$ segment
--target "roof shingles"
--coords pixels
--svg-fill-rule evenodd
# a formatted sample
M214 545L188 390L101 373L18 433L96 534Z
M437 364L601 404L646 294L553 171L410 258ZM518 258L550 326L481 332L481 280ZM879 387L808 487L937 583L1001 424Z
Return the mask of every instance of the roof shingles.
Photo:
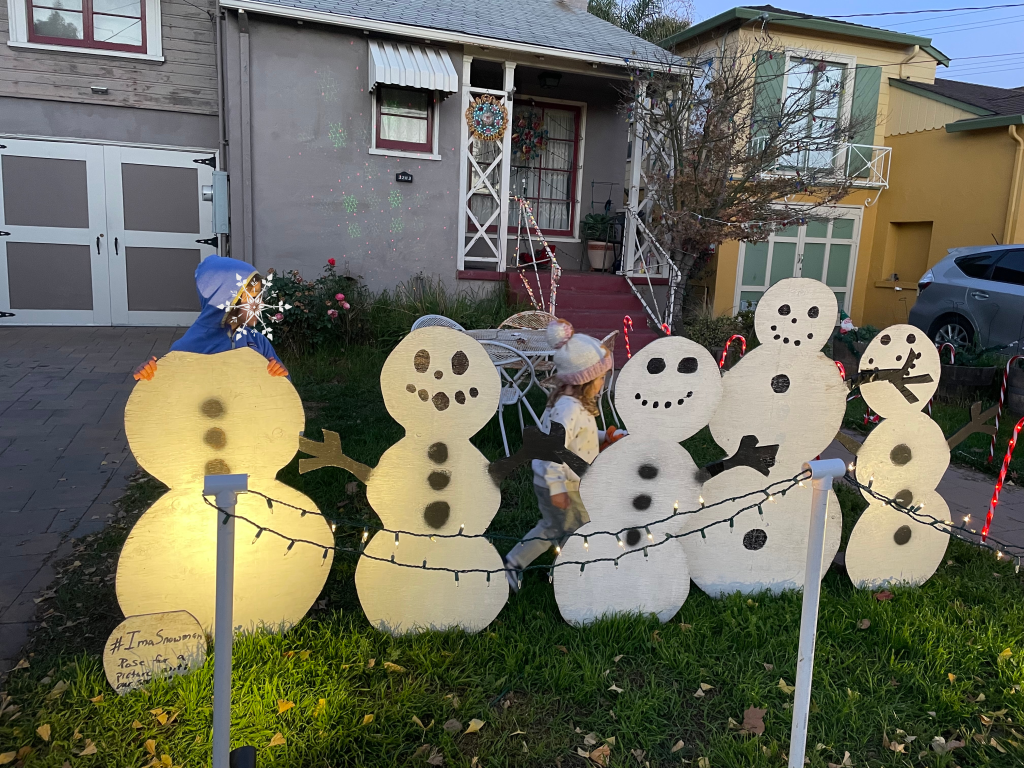
M633 35L584 11L575 9L563 0L258 0L264 5L334 14L376 21L458 33L512 43L518 43L618 58L660 63L675 59L666 50Z
M1024 88L1008 89L944 79L936 78L934 84L915 82L909 83L913 88L929 92L986 110L997 116L1024 114Z

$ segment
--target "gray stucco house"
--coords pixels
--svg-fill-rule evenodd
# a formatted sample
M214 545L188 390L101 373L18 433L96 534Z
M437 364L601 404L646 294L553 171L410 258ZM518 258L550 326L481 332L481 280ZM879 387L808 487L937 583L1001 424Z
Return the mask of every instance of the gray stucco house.
M642 171L629 157L643 152L620 108L630 78L649 68L679 65L666 51L586 13L586 0L225 0L207 13L184 0L138 0L137 19L103 17L89 0L81 12L67 12L48 0L8 0L10 39L0 52L0 134L3 196L0 247L0 309L18 313L4 322L83 324L184 324L196 310L191 275L199 260L218 252L267 268L315 275L332 256L341 271L360 276L373 289L389 288L419 273L463 288L502 278L514 260L517 205L508 203L510 190L528 198L564 269L574 269L585 259L579 221L586 213L639 200ZM467 125L466 107L485 95L506 108L513 123L501 142L474 140ZM213 207L201 190L212 182L213 166L228 173L231 234L214 235ZM55 74L31 82L17 70L26 55ZM626 231L624 265L629 273L635 239ZM58 274L56 290L36 291L31 287Z

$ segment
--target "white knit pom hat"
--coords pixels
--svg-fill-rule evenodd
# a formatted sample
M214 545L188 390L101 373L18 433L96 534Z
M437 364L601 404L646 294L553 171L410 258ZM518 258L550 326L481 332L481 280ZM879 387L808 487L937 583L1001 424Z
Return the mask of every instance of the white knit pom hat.
M581 385L593 380L613 368L613 358L610 352L597 340L589 336L574 333L572 325L564 320L555 320L548 325L546 331L547 341L555 351L554 356L555 375L563 382L573 385Z

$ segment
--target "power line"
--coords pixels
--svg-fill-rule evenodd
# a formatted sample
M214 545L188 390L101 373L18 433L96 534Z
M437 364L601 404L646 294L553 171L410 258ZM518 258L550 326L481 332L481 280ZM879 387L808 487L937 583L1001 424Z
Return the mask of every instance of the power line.
M928 9L871 13L865 13L838 15L832 15L828 17L836 19L843 18L871 17L884 16L925 14L934 13L934 14L958 11L982 11L999 9L1024 7L1024 3L1017 3L1015 4L1005 4L986 6L962 7L939 9Z
M973 30L1008 24L1018 23L1024 16L1018 14L1012 16L1000 17L996 19L985 20L981 20L964 24L959 24L914 30L915 34L929 34L940 32L943 34L950 34L954 32Z

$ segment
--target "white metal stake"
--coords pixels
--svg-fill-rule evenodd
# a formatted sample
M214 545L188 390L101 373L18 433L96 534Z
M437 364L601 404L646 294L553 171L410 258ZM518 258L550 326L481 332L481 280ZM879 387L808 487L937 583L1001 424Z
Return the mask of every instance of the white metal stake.
M789 760L789 768L803 768L806 748L811 688L820 596L820 587L827 516L828 495L834 478L843 476L847 470L843 459L814 460L803 465L804 471L810 470L812 484L811 517L809 527L800 630Z
M209 475L205 476L204 495L214 496L217 507L227 513L225 520L217 511L217 524L215 623L215 646L212 759L213 768L229 768L230 749L231 694L233 629L233 596L235 512L237 494L247 492L248 474L232 475Z

